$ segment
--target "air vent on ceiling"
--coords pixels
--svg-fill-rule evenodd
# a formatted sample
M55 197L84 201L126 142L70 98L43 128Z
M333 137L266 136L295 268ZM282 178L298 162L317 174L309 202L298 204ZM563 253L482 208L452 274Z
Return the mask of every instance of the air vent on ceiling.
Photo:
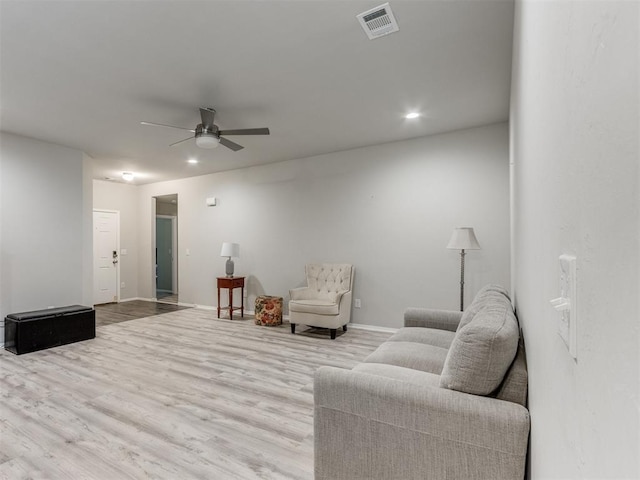
M398 31L399 29L395 18L388 2L375 8L357 15L357 17L362 27L369 38L372 39Z

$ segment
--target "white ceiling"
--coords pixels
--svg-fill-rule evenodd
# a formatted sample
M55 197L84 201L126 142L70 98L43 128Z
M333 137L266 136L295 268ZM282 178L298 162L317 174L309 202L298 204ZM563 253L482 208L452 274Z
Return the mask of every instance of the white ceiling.
M132 1L0 1L0 6L0 129L79 149L94 158L94 178L118 177L123 170L136 172L136 184L148 183L321 154L503 121L508 118L513 14L513 0L390 0L401 31L369 41L355 15L382 4L382 0L362 1ZM211 106L217 110L216 122L221 129L270 127L271 136L228 137L246 148L236 153L221 146L213 150L198 149L192 140L171 148L167 145L190 135L185 131L140 125L140 120L194 128L200 120L198 107ZM405 113L416 110L423 116L416 120L404 120ZM199 159L197 166L185 163L190 156Z

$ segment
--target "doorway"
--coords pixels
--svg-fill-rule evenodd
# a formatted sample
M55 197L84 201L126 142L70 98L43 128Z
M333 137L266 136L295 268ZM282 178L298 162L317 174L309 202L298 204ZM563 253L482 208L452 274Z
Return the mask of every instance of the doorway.
M93 255L94 273L93 304L100 304L119 302L119 291L118 287L119 277L119 211L93 210Z
M178 195L176 194L155 197L156 203L155 226L155 283L156 297L158 301L174 303L178 303L178 241L177 237L178 205Z

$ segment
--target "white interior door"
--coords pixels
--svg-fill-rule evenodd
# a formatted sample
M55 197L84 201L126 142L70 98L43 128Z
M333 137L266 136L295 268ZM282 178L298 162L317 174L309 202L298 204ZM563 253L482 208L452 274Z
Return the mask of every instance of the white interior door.
M119 217L118 212L94 211L93 215L94 235L93 233L94 255L94 304L98 304L114 302L118 302L118 280L119 254L118 239Z

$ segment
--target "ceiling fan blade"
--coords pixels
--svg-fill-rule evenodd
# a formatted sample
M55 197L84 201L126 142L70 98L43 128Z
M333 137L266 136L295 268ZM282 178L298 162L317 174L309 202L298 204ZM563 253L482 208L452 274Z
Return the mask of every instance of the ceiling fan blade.
M169 145L171 147L186 141L189 140L193 139L195 137L188 137L188 138L181 140L177 142L175 142Z
M214 119L216 111L210 107L205 108L200 108L201 118L203 127L208 128L212 128L214 125Z
M252 129L245 129L227 130L223 130L219 131L219 135L269 135L270 133L269 128L254 128Z
M221 144L226 147L234 151L238 151L244 148L244 147L240 145L225 138L220 137L219 139Z
M195 130L186 128L169 125L143 121L139 123L143 124L141 125L153 126L157 126L166 127L183 130L189 131L195 133Z

